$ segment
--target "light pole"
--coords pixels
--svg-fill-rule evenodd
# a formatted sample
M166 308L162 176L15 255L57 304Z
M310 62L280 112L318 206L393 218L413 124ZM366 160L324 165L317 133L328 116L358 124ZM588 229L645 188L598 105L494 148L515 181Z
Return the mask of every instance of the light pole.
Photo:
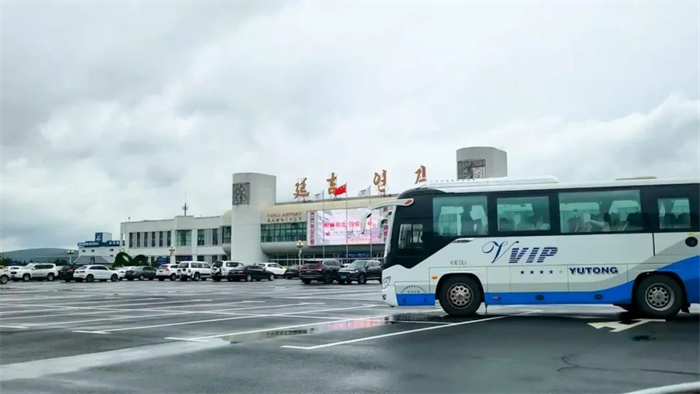
M304 245L304 242L300 240L298 240L296 244L296 246L298 250L298 262L299 266L301 266L302 254L302 249Z
M172 260L173 255L176 249L172 244L168 249L170 254L170 263L173 263Z
M67 252L69 256L69 265L72 265L72 256L74 252L73 250L68 250Z

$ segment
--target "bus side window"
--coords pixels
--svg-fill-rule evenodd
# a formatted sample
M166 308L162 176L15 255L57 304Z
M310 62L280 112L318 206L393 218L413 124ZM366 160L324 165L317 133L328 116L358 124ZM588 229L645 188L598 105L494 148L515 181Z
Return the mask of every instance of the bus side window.
M433 200L433 228L437 237L472 236L488 235L487 202L487 197L483 195L465 195L463 196L455 196L435 197Z
M691 229L690 212L690 202L688 198L658 198L659 222L660 229Z

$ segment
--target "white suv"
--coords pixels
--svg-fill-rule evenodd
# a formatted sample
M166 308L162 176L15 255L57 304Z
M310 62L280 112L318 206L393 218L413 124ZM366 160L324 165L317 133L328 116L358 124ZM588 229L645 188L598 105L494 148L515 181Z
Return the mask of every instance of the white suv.
M177 274L178 264L163 264L158 267L156 274L156 278L161 281L164 281L165 279L169 279L174 282L177 278Z
M42 280L45 279L51 281L58 277L58 269L55 264L47 263L32 263L18 269L11 271L11 277L15 282L21 279L26 282L32 279Z
M255 265L261 266L266 270L273 273L277 278L283 277L286 270L285 268L284 268L280 265L276 263L259 263Z
M4 267L0 268L0 284L5 284L9 282L10 278L10 271L7 267Z
M208 264L204 262L194 261L183 261L178 264L177 269L177 274L181 281L186 281L189 279L195 280L193 281L205 280L211 276L211 268Z
M234 261L216 261L213 265L211 274L213 280L218 282L226 278L230 270L243 269L245 265L243 263Z

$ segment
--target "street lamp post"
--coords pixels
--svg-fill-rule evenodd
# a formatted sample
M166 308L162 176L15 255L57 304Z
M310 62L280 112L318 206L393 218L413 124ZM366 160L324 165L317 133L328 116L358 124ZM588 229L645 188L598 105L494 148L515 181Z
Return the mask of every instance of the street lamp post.
M69 265L72 265L72 256L74 252L73 250L68 250L68 252L67 252L69 256Z
M304 245L304 242L300 240L298 240L296 244L296 246L298 250L298 262L299 266L301 266L302 256L302 249Z
M172 244L168 249L170 254L170 263L173 263L172 260L173 255L176 249Z

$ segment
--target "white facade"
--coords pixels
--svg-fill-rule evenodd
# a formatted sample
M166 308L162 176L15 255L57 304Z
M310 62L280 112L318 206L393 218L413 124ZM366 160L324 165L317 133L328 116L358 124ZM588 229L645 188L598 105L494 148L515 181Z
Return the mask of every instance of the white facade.
M276 199L276 176L256 173L238 173L233 175L232 196L231 228L232 234L230 255L232 260L248 262L264 262L268 260L267 256L263 253L260 243L261 235L261 215L264 208L275 205Z
M133 222L127 222L121 223L121 235L125 245L125 251L132 257L143 255L149 257L149 261L169 261L173 263L182 260L198 260L212 262L221 259L225 253L221 243L221 216L209 217L176 216L174 219ZM171 245L175 247L172 257L169 249Z
M77 244L78 248L78 256L69 258L73 262L78 262L82 264L110 264L114 262L115 257L120 251L122 247L120 240L112 240L112 234L108 232L96 232L93 240L81 242Z

